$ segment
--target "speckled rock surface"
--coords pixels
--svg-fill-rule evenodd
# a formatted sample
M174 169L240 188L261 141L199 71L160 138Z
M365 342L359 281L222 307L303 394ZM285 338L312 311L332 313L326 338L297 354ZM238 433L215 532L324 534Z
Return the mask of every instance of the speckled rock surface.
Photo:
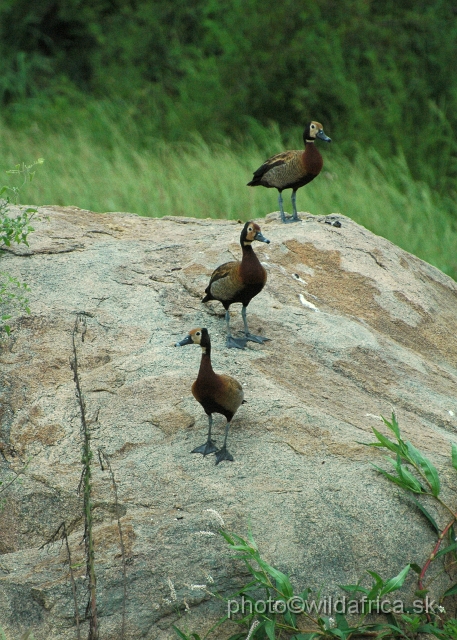
M29 247L16 247L1 259L1 269L28 283L31 314L14 321L12 335L0 348L0 474L4 483L23 470L21 478L0 495L4 501L0 516L0 626L11 636L32 628L36 640L75 638L74 611L65 548L59 542L42 547L63 520L68 529L82 617L86 603L82 503L77 491L81 473L81 424L71 367L72 332L78 312L86 318L85 340L77 339L78 362L94 452L101 446L109 455L117 483L127 565L126 638L173 639L172 624L203 634L224 612L224 606L201 587L227 595L246 579L218 533L222 518L227 529L245 536L249 523L264 557L291 576L298 589L322 587L324 594L339 594L337 585L357 582L367 568L391 577L409 562L423 563L433 547L433 532L403 494L378 476L371 463L384 464L381 453L360 443L373 441L371 427L384 428L378 417L396 411L404 436L434 460L446 485L456 485L449 462L451 442L457 442L457 284L439 271L337 213L327 219L304 214L301 224L281 225L273 214L258 222L271 245L253 245L268 272L268 284L248 308L250 330L272 338L264 345L249 343L245 351L226 350L222 304L200 302L212 270L222 262L239 258L240 223L182 218L147 219L128 214L97 214L74 208L44 207ZM189 391L199 366L200 350L192 345L178 350L172 345L195 326L206 326L211 334L214 370L235 376L243 385L247 402L235 416L228 446L236 461L215 466L213 458L188 453L204 441L208 419ZM114 496L109 473L98 466L95 454L93 469L95 552L101 639L119 639L122 614L123 580ZM243 329L239 305L233 305L231 324L235 331ZM215 415L214 439L222 444L224 418ZM222 640L234 632L228 625L210 637ZM325 223L339 219L341 228Z

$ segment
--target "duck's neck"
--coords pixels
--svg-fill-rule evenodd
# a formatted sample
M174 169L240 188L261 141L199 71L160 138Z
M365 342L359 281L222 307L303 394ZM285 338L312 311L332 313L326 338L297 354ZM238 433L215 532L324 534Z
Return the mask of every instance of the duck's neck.
M201 356L201 360L199 372L199 376L210 375L214 373L212 368L211 359L211 345L201 347L202 352Z
M248 242L246 242L242 244L242 259L251 260L258 260L258 259L252 247L252 243Z
M261 282L264 278L264 270L256 254L249 243L245 245L242 245L242 258L239 270L240 275L242 280L245 284Z

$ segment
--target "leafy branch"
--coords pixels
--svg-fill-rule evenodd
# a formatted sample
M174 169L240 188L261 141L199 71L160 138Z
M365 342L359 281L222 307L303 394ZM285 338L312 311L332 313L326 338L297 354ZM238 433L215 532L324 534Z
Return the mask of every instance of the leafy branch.
M96 591L96 580L93 527L91 469L91 463L93 455L91 448L91 436L86 415L86 406L81 388L78 367L78 361L76 343L76 337L79 332L83 343L86 331L86 321L84 315L78 313L72 334L72 357L70 363L74 376L76 391L76 396L80 409L81 431L83 439L82 454L82 471L80 485L83 491L85 531L84 536L88 583L89 598L87 609L90 625L88 640L99 640L99 630Z
M446 525L441 529L424 504L412 496L413 502L427 519L437 534L437 540L433 549L422 568L418 572L418 589L417 594L422 597L426 595L428 590L424 584L425 576L432 563L439 558L449 554L453 557L453 564L456 564L457 544L454 525L457 520L457 512L441 498L441 485L437 469L424 455L409 442L402 439L396 416L392 414L391 422L383 417L383 422L395 436L395 442L373 428L377 441L368 446L385 448L395 454L395 459L389 456L385 457L393 467L396 475L391 474L375 465L376 469L391 482L408 492L422 496L427 496L435 500L441 507L443 511L451 516ZM457 446L452 442L451 449L452 467L457 471ZM457 593L457 582L442 595L441 601L446 597ZM448 544L445 548L440 549L444 539L448 539Z
M21 190L27 182L31 182L35 174L34 167L43 163L44 159L40 158L29 166L24 163L16 165L14 169L7 171L8 174L19 175L23 182L18 186L4 186L0 188L0 250L5 247L9 247L13 244L24 244L29 247L27 237L34 229L31 224L32 219L39 211L35 208L28 208L14 216L10 216L11 199L16 205ZM4 272L0 272L0 331L4 330L8 336L12 328L6 323L11 317L13 312L20 311L30 313L28 300L22 293L29 290L27 284L21 282Z
M299 593L295 592L289 577L267 562L261 556L251 532L246 540L235 534L221 530L220 533L232 549L237 552L234 557L243 561L253 579L234 594L227 598L228 612L235 598L240 598L243 603L242 617L238 618L228 614L221 618L215 626L219 626L229 619L234 622L249 629L249 638L260 640L279 640L287 637L291 640L335 639L346 640L357 637L408 637L403 631L401 621L397 621L394 616L389 616L389 622L381 624L367 623L364 618L371 613L378 613L381 598L401 588L410 568L409 564L395 577L384 580L375 572L367 571L373 581L371 587L365 588L359 584L340 586L343 590L354 595L362 592L363 598L349 601L348 613L361 613L355 624L350 624L345 612L335 612L328 616L322 614L322 602L319 594L314 594L311 588L307 588ZM188 635L176 627L173 628L181 640L203 640L195 633ZM246 633L235 633L228 640L246 640ZM259 599L259 590L264 590L265 598ZM261 611L255 606L259 602L263 603ZM231 613L238 613L238 607Z
M34 230L30 223L32 219L38 212L36 208L28 208L12 218L9 214L11 202L16 205L18 201L20 192L27 183L33 180L35 173L32 169L36 166L41 164L45 161L40 157L36 162L29 165L23 163L16 165L14 169L8 170L6 174L19 175L22 179L22 183L18 186L4 186L0 188L0 206L0 250L2 246L11 246L12 243L29 245L27 239L28 234Z

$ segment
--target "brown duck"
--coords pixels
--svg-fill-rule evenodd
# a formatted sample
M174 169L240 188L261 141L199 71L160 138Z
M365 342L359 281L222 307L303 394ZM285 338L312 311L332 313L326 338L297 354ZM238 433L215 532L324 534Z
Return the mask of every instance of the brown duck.
M216 453L216 465L224 460L233 461L233 457L227 449L226 444L231 421L240 405L245 402L242 386L237 380L228 375L214 373L211 362L211 348L210 337L206 328L195 328L189 332L188 336L174 345L181 346L192 344L200 345L202 353L200 367L197 378L192 386L192 393L195 398L202 406L209 419L209 425L206 443L199 447L193 449L192 453L200 453L205 456L212 453ZM227 420L224 442L222 448L218 450L211 437L212 423L212 413L218 413L224 415Z
M269 188L277 188L279 193L278 200L282 223L299 221L296 206L296 191L314 179L321 171L323 164L322 156L314 144L316 137L330 143L331 139L324 133L322 125L318 122L312 121L306 126L303 135L305 150L293 150L282 152L271 157L267 160L254 172L254 177L246 186L263 186ZM292 188L291 198L294 216L286 218L283 207L282 190Z
M243 349L248 341L262 343L270 339L254 335L249 332L246 316L246 310L249 303L263 288L267 280L267 274L265 269L261 264L251 246L254 240L267 243L271 242L262 235L260 227L252 221L248 221L244 226L240 236L240 242L242 249L242 260L225 263L216 268L212 274L209 285L205 290L206 295L201 302L205 303L212 300L217 300L221 302L226 310L225 314L227 333L226 347L231 348L238 348ZM231 334L229 308L233 303L242 303L242 313L245 334L245 338L234 338Z

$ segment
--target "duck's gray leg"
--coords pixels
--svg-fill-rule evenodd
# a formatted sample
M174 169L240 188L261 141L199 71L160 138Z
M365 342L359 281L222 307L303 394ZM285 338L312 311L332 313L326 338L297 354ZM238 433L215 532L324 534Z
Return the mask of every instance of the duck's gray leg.
M268 338L264 338L264 337L251 334L248 327L246 313L246 308L243 304L242 311L242 316L244 324L244 328L245 332L246 340L256 342L261 344L265 342L271 340Z
M287 219L287 222L296 222L301 220L298 216L296 205L296 190L293 190L291 197L292 206L293 210L293 215L291 218Z
M233 457L227 449L226 446L228 434L230 426L230 422L227 422L225 429L225 434L224 443L221 449L216 452L216 465L220 463L220 462L224 460L233 461L234 459Z
M286 218L285 213L283 207L283 200L281 191L279 191L278 202L282 222L284 223L286 222Z
M230 316L228 308L225 315L226 325L227 336L226 341L226 346L229 348L235 348L244 349L247 342L247 338L235 338L231 335L230 324Z
M198 447L191 451L191 453L200 453L205 456L218 451L217 447L211 438L211 431L213 422L211 413L208 416L209 421L209 425L206 443Z

